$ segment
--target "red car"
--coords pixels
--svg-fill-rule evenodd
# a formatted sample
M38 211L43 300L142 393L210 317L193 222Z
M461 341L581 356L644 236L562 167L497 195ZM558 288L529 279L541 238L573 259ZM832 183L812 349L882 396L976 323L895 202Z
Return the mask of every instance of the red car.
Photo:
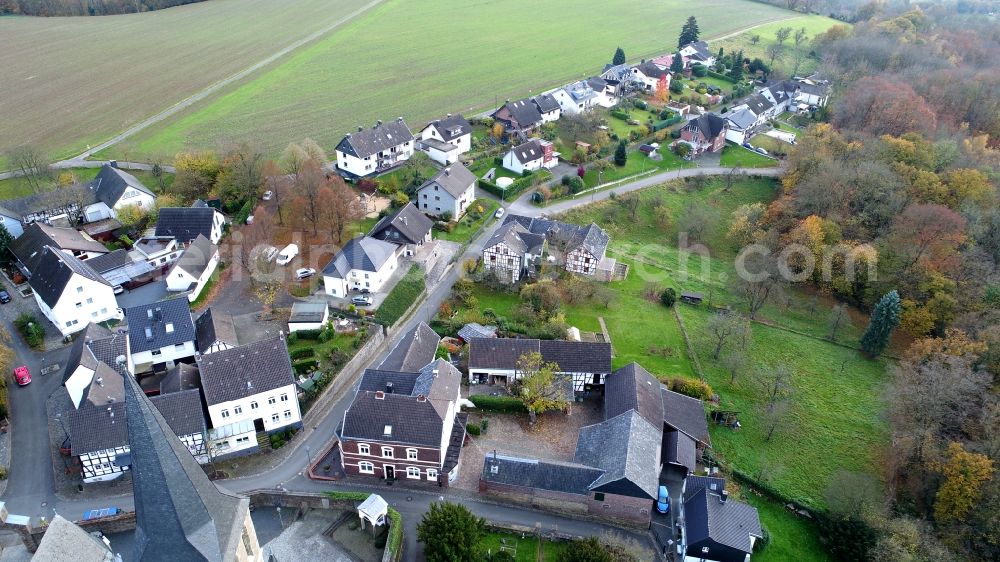
M14 378L16 382L19 386L25 386L31 382L31 376L29 370L26 366L21 366L14 369Z

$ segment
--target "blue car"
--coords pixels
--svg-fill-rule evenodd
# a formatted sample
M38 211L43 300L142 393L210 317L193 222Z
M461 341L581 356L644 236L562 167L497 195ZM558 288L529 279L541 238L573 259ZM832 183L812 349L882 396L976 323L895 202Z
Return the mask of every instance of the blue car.
M659 486L656 507L657 511L662 514L666 514L669 513L670 507L670 501L668 489L666 486Z

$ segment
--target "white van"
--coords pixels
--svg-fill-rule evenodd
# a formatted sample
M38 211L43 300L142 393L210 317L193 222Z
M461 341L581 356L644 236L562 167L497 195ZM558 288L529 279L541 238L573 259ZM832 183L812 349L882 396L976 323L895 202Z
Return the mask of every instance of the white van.
M278 265L286 265L292 261L297 255L299 250L297 244L289 244L278 253L278 256L276 261Z

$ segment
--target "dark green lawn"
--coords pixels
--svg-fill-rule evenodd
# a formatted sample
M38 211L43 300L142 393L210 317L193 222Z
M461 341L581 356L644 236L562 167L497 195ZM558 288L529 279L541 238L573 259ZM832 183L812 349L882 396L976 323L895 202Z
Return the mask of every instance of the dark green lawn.
M474 209L481 208L480 218L475 220L468 213L459 220L458 224L454 230L450 232L434 231L433 236L439 239L462 243L469 241L472 237L484 223L492 217L499 203L492 199L477 199L469 208Z
M542 539L539 549L539 539L533 536L522 538L518 535L503 533L488 533L479 541L484 555L497 554L501 548L501 539L507 540L508 550L517 562L554 562L565 547L564 543L551 541Z
M731 144L727 144L724 148L721 157L721 165L726 167L759 168L774 167L778 166L778 161L745 148Z
M19 177L4 180L0 180L0 201L32 195L32 187L27 179ZM54 189L57 185L60 175L65 174L72 174L76 181L82 183L91 181L99 172L101 168L72 168L61 170L52 170L51 178L44 183L44 189ZM151 172L139 170L126 170L155 193L160 193L160 186L158 181ZM164 188L169 187L173 180L173 174L165 173L162 177Z

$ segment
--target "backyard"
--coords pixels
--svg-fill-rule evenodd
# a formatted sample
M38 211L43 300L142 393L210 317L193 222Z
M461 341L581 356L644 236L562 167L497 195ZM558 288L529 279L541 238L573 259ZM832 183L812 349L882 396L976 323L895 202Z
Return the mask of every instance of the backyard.
M725 167L758 168L775 167L779 165L777 160L753 151L741 146L727 143L722 152L721 157L720 164ZM749 141L754 144L756 139Z
M481 539L479 544L484 554L488 556L496 554L501 551L510 553L515 562L554 562L565 548L565 542L553 541L530 535L524 536L507 533L489 532Z
M457 221L457 226L450 232L434 231L434 238L463 243L469 241L473 236L493 215L500 203L492 199L482 198L476 200L470 205L469 209L474 210L479 218L473 218L471 211ZM478 211L481 207L482 211Z

